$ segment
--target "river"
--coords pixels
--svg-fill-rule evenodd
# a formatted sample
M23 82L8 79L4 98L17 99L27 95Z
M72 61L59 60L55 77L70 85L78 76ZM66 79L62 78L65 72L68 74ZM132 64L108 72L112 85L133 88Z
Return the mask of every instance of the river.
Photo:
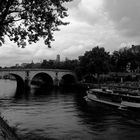
M130 112L120 111L110 107L96 103L93 103L92 106L87 104L84 99L81 95L80 91L56 90L49 91L43 90L39 90L35 92L35 90L31 90L31 92L28 97L17 98L15 99L14 97L16 89L16 82L8 80L0 80L0 110L1 114L11 127L13 127L18 135L23 139L28 140L73 140L133 140L140 140L140 115Z

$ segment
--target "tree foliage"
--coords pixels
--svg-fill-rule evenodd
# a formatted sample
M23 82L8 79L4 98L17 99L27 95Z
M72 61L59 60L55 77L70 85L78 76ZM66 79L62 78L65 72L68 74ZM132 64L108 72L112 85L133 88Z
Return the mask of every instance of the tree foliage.
M94 47L91 51L87 51L84 55L85 56L81 56L79 57L80 65L85 68L86 72L85 70L85 73L89 73L93 74L98 73L96 74L105 73L109 71L109 67L110 57L109 53L105 51L105 50L102 46L100 49L97 45L97 47Z
M121 72L126 72L128 71L128 67L129 67L129 71L137 71L140 66L140 51L138 48L136 52L135 53L134 48L128 48L124 47L126 48L121 49L118 51L114 51L112 55L111 56L111 64L113 67L112 71Z
M43 37L44 39L44 43L50 47L50 43L54 40L53 35L53 31L59 30L57 26L69 24L67 22L63 22L62 19L67 16L67 10L63 4L66 2L69 2L73 0L0 0L0 44L1 46L4 42L4 36L7 35L10 39L12 41L16 42L18 46L26 47L26 39L30 43L38 41L39 39Z

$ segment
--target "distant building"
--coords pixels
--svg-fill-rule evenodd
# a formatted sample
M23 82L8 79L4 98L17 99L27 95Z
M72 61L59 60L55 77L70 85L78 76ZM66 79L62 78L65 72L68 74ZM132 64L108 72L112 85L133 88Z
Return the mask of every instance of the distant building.
M34 64L33 59L31 63L32 64Z
M60 62L60 56L59 53L56 57L56 62Z

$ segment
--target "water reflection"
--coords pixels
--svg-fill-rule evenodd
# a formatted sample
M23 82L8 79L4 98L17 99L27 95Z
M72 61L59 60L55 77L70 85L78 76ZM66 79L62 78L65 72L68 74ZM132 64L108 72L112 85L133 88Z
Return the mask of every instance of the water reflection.
M30 94L25 95L19 98L14 98L14 93L16 90L16 83L9 81L0 81L0 106L1 106L0 110L2 114L11 126L16 128L18 133L23 139L27 139L31 140L36 139L36 140L41 139L41 140L50 139L55 139L59 140L64 139L94 140L92 139L101 140L116 140L125 139L129 140L133 139L137 140L140 136L139 132L140 128L140 117L134 113L130 112L123 111L103 105L95 103L88 105L83 98L86 92L62 90L57 89L53 90L35 89L35 88L31 90Z

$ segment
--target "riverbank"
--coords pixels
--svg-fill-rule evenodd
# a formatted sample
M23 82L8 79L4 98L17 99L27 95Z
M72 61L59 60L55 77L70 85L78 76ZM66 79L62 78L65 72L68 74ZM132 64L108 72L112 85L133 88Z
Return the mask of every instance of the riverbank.
M0 140L19 140L19 139L14 131L7 123L0 115Z

